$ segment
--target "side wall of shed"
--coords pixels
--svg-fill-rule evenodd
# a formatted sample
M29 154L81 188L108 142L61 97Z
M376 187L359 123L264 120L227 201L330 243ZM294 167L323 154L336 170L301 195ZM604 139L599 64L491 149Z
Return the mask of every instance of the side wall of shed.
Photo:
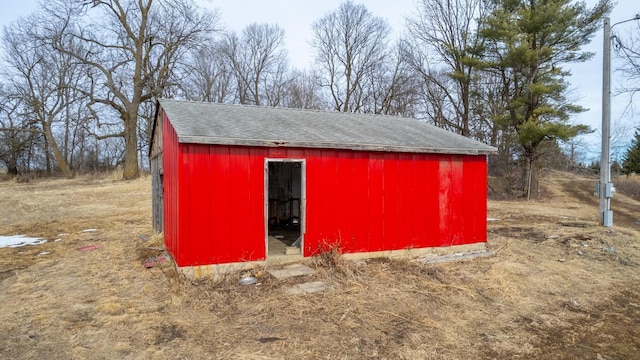
M338 243L345 253L459 245L486 242L486 155L456 155L408 154L309 149L242 147L193 144L180 144L179 233L178 266L261 260L265 259L264 202L265 158L306 159L306 229L303 254L309 256L317 253L329 244ZM167 241L167 247L177 241L173 232ZM165 216L165 240L169 220ZM165 174L170 172L165 161ZM170 184L165 178L165 188Z
M183 255L180 251L179 244L182 240L179 235L180 212L179 201L180 171L181 173L179 144L176 132L166 116L167 115L163 115L163 124L162 128L163 134L163 145L162 160L164 173L163 178L163 200L164 204L163 221L164 240L166 248L172 255L177 264L184 263Z
M264 159L267 153L266 148L255 148L180 144L179 176L179 255L176 260L179 266L213 264L246 261L265 260L264 207Z
M164 111L160 108L157 115L156 123L154 128L153 139L151 146L149 161L152 180L152 226L155 233L163 232L163 225L164 217L163 212L164 208L163 193L163 176L164 172L162 151L163 151L163 126Z

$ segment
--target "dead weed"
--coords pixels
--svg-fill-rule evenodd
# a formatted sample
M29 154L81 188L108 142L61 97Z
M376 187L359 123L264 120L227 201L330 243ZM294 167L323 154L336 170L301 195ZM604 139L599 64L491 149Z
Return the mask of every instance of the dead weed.
M371 259L364 261L347 261L336 246L305 262L318 272L308 277L277 280L260 269L252 270L259 283L249 286L238 285L239 273L196 281L184 278L169 261L146 269L143 262L164 252L161 237L151 237L149 177L127 182L96 178L51 181L39 178L24 184L0 182L0 207L16 209L0 218L2 234L23 233L48 239L47 244L15 249L0 249L0 301L8 311L0 313L0 357L13 359L52 358L144 358L315 359L319 358L438 359L506 359L633 358L638 352L639 284L640 236L638 225L622 216L613 229L597 227L597 202L584 187L592 179L562 176L544 181L549 198L538 201L490 201L488 216L499 220L489 222L489 246L497 255L465 262L424 265L408 260ZM305 281L322 281L332 285L330 290L316 294L288 295L287 288ZM632 213L639 203L619 195L613 211ZM94 232L80 232L94 227Z

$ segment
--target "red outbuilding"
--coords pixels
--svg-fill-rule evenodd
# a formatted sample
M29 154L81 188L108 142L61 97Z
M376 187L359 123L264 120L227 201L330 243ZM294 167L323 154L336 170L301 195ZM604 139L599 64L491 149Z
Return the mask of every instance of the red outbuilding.
M453 250L465 244L486 244L487 181L487 154L494 152L495 148L414 119L387 116L164 100L158 102L150 154L153 188L153 229L163 233L166 247L179 267L188 267L264 260L277 257L308 257L335 245L344 253L363 253L384 254L399 251L445 247Z

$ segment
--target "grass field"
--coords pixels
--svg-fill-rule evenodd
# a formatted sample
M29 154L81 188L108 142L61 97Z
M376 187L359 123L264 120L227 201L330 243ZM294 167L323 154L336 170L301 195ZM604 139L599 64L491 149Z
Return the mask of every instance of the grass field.
M455 263L424 265L405 260L375 260L351 263L339 258L306 260L318 273L309 277L280 280L264 275L257 286L238 286L236 273L224 279L192 282L178 276L171 263L146 269L142 260L156 253L157 240L141 241L139 235L150 237L150 177L132 181L116 181L106 178L81 178L69 180L36 180L26 183L0 182L0 235L24 234L50 240L40 245L0 249L0 358L13 359L321 359L633 359L640 353L640 201L617 194L613 202L615 227L604 228L597 226L597 200L592 194L594 180L561 173L544 179L545 199L537 201L490 201L489 243L496 256ZM332 284L332 289L322 293L293 296L284 292L290 285L319 279Z

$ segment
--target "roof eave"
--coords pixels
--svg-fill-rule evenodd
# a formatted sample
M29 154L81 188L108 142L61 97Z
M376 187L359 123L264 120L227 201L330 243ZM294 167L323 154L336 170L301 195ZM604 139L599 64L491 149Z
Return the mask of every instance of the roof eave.
M308 148L321 149L330 149L387 152L418 153L451 154L460 155L489 155L497 152L496 147L486 146L482 148L472 148L468 149L460 148L444 148L420 147L389 145L383 145L351 143L316 142L306 141L267 140L259 139L245 139L227 138L196 136L179 136L178 141L184 143L215 145L245 146L268 147Z

